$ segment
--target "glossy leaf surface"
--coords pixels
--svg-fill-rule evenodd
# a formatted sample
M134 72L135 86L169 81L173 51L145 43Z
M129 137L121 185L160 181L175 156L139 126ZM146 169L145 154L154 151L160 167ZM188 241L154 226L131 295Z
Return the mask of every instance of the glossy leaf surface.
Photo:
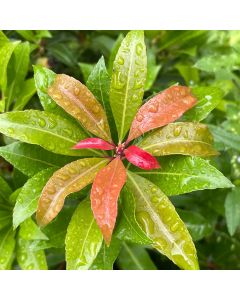
M0 230L8 226L11 226L12 220L12 213L11 209L8 209L8 206L1 203L0 204Z
M91 191L91 205L93 213L98 225L100 228L107 246L110 244L112 233L115 225L117 214L118 198L121 190L126 180L126 170L120 158L118 157L111 161L108 165L98 172L94 180Z
M11 112L0 115L0 132L8 136L30 144L36 144L52 152L60 154L76 156L91 154L93 150L82 150L82 152L76 152L70 148L79 140L86 138L86 134L75 124L57 115L48 112L33 110L24 110L26 111Z
M77 144L73 146L73 149L87 149L91 148L93 149L110 150L115 149L115 147L114 145L107 142L99 138L88 138L83 140L82 140L77 143Z
M54 219L61 210L64 204L64 199L70 194L79 191L86 186L92 182L97 172L107 164L108 160L99 158L87 158L78 160L66 165L62 168L56 171L53 175L49 180L46 185L42 191L41 196L38 203L37 215L36 215L38 224L41 226L45 226Z
M163 192L154 184L142 177L128 171L128 177L127 186L133 193L136 204L136 217L138 222L148 237L152 239L153 243L153 247L166 256L182 269L192 269L190 270L198 269L198 262L195 247L190 235L171 202Z
M5 146L0 147L0 155L6 160L10 163L16 168L29 177L33 176L37 173L44 169L55 167L60 167L68 163L73 160L73 157L69 157L61 155L57 155L50 152L36 145L31 145L24 143L19 142L15 142Z
M171 122L173 122L182 116L184 112L191 108L196 102L196 98L192 96L190 89L188 87L180 86L173 86L169 88L158 94L145 103L138 111L133 121L127 141L130 141L146 132L156 128L161 127Z
M137 110L141 104L144 91L144 87L146 76L147 63L146 58L146 50L144 42L144 36L143 31L130 31L122 42L114 61L110 89L110 102L117 128L118 132L119 140L121 143L129 129Z
M90 132L100 137L107 141L111 142L111 136L109 127L106 115L101 105L95 98L93 94L89 91L87 87L77 80L72 77L63 74L61 75L57 75L53 85L49 86L48 93L56 103L60 106L67 112L75 118Z
M49 168L51 169L46 169L38 173L28 180L23 187L17 198L13 213L13 224L15 228L21 223L31 216L36 210L37 208L37 203L40 196L42 190L49 178L55 170L55 168Z
M14 102L13 110L23 110L23 109L28 103L32 97L36 92L35 81L34 83L34 78L31 78L26 80L21 84L20 91L18 95L15 104Z
M15 246L16 242L15 241L15 232L11 229L13 228L5 228L5 229L0 231L0 270L6 270L11 268L11 264L12 264Z
M199 156L207 156L216 155L219 153L212 147L213 139L211 134L206 125L202 124L186 122L177 122L175 123L169 124L162 128L157 129L152 132L142 139L138 145L139 147L155 156L159 156L177 154Z
M229 232L231 236L234 235L237 229L240 224L240 200L239 196L240 188L238 187L236 187L230 192L228 194L225 201L225 214L227 226Z
M229 188L233 186L231 182L219 171L214 167L207 161L198 157L184 157L174 156L172 157L167 157L160 160L161 169L148 171L142 171L136 170L136 174L143 176L147 178L161 188L164 193L169 196L173 195L177 195L194 191L199 190L208 189L225 188Z
M80 203L74 213L67 230L66 241L66 254L67 270L82 270L89 269L92 264L97 256L102 244L103 238L98 226L95 220L92 212L90 202L88 198Z
M40 229L32 219L33 218L28 218L22 223L21 224L20 232L21 238L23 238L25 240L48 240L48 238Z
M118 265L124 270L155 270L157 269L153 262L152 261L147 251L142 247L138 245L134 245L125 243L123 243L123 245L117 261Z
M8 183L7 183L5 179L3 179L0 175L0 199L2 199L6 201L7 201L7 200L11 194L12 192L12 190Z
M131 146L124 150L124 154L125 154L127 160L136 166L142 169L148 170L161 168L156 158L154 157L149 153L145 151L134 145Z

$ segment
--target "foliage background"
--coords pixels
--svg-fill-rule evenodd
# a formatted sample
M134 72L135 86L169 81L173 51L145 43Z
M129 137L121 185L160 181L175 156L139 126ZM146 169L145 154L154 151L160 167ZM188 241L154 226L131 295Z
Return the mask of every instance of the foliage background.
M240 31L145 31L146 42L148 49L148 77L145 98L176 83L191 86L214 86L219 88L221 92L217 99L218 105L203 122L211 124L210 128L215 138L215 146L222 154L214 159L214 163L220 171L232 181L236 186L233 190L225 189L199 191L171 198L180 215L188 226L196 245L201 269L240 269L240 233L239 229L240 219L240 97L240 74L239 70L240 62ZM11 79L11 70L8 70L8 92L18 90L17 94L12 96L18 99L24 99L25 103L18 102L20 107L42 109L33 87L23 89L23 85L26 80L31 80L33 76L33 65L39 64L50 68L57 73L66 73L85 83L93 67L102 55L110 68L113 54L116 45L127 32L115 31L5 31L6 36L12 40L28 41L30 45L30 62L24 77L14 82L14 71ZM114 269L175 269L178 268L166 258L153 250L134 245L126 244L114 265ZM26 182L27 178L3 159L1 158L0 162L1 170L1 176L7 180L13 190L17 190ZM60 244L58 248L50 248L46 250L47 259L49 268L56 269L65 269L63 246L61 238L53 241ZM1 136L1 146L9 143L9 139ZM71 212L76 199L73 199L67 209ZM59 224L62 228L63 237L65 228L60 218ZM13 268L20 268L14 258ZM64 217L65 222L69 220L69 212ZM9 110L14 109L13 105L9 104ZM15 85L12 90L10 84ZM2 92L1 98L5 98ZM6 220L4 213L2 218Z

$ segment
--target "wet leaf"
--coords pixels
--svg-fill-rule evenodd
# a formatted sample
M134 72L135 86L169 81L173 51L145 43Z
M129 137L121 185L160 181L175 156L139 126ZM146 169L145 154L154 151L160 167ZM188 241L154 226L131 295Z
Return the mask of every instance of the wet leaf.
M37 215L36 215L38 224L41 226L45 226L54 219L61 210L64 204L64 199L70 194L79 191L86 186L92 182L98 171L102 168L108 163L108 159L96 158L86 158L78 160L66 165L62 168L56 171L49 180L46 185L42 191L40 198L38 202Z
M121 46L121 44L124 38L123 34L119 34L119 35L112 48L111 51L109 58L108 65L108 70L109 74L111 74L113 70L113 66L114 62L115 59L120 46Z
M80 61L79 65L82 73L83 74L84 82L87 82L89 76L94 68L94 65L93 64L85 63L81 63Z
M219 153L212 147L213 138L207 126L203 124L186 122L178 122L169 124L162 128L157 129L152 132L142 139L138 145L139 147L155 156L159 156L177 154L199 156L207 156L216 155Z
M198 99L197 104L187 112L184 114L183 119L185 121L198 121L198 122L206 118L211 111L218 105L223 96L223 93L219 88L215 87L196 87L191 89L192 94Z
M52 113L35 110L27 110L23 111L5 113L0 115L0 132L8 136L30 144L36 144L54 153L74 156L87 155L92 155L93 151L97 150L84 150L76 152L70 148L77 143L77 141L86 138L86 134L76 125L70 121Z
M116 146L105 141L99 138L88 138L83 140L82 140L77 143L77 144L73 146L73 149L91 149L89 148L96 149L107 150L111 150L115 149Z
M137 245L133 245L125 243L124 242L120 253L117 262L121 269L126 270L155 270L157 269L150 257L147 251L141 246Z
M189 109L196 103L196 99L192 95L188 87L180 86L173 86L169 88L158 94L145 103L138 111L132 123L128 139L127 140L128 142L146 132L156 128L161 127L176 120L181 117L183 113Z
M121 242L113 236L111 243L109 247L103 242L100 250L90 269L93 270L111 270L113 269L113 265L119 254L121 247Z
M0 270L6 270L11 269L11 264L12 264L15 246L15 232L11 229L13 228L6 228L0 231Z
M67 112L79 121L85 129L86 129L90 132L111 143L111 136L109 127L106 115L101 105L95 98L93 94L89 91L87 87L77 80L72 77L62 74L56 76L54 83L48 89L48 93L56 103L60 106Z
M161 169L148 171L140 171L136 169L135 173L139 175L143 176L147 178L161 188L164 193L169 196L173 195L177 195L193 191L206 189L227 188L233 187L232 183L219 171L214 167L207 161L198 157L188 157L175 156L171 157L165 157L160 161Z
M56 169L54 168L50 168L42 171L38 173L28 180L23 187L20 192L17 198L13 213L13 224L15 228L19 226L19 224L20 224L28 218L36 211L37 207L37 203L39 198L41 194L41 192L46 183L52 174Z
M67 270L82 270L89 269L96 257L101 247L103 238L98 226L95 220L92 212L90 202L88 198L80 203L75 211L68 227L66 238L66 254Z
M118 198L121 190L126 180L126 170L120 158L118 157L111 161L108 165L98 172L94 180L91 191L91 205L93 213L98 225L100 228L107 246L110 244L112 233L115 225L117 214Z
M122 197L118 215L120 216L120 220L117 224L115 231L115 236L121 240L144 245L150 245L152 244L152 240L148 238L142 229L139 225L136 220L135 212L136 208L134 197L132 191L129 189L127 189L126 184L123 188L121 193Z
M166 256L182 269L189 269L193 270L198 269L198 263L195 246L189 233L183 222L180 218L171 202L163 192L155 185L146 179L131 172L128 172L127 186L133 193L136 204L136 217L139 224L149 238L151 238L153 242L153 247Z
M5 210L4 206L0 203L0 230L8 226L11 226L12 220L12 212L10 209L9 210L7 205Z
M20 92L18 95L13 107L13 110L23 110L23 109L28 103L32 97L36 92L36 90L34 78L30 78L30 79L25 80L22 84L20 88Z
M48 240L48 238L40 229L32 219L33 218L27 218L22 224L21 222L20 232L21 238L23 238L25 240Z
M235 233L237 229L240 224L240 196L239 198L240 192L240 187L236 187L230 192L228 194L225 201L225 214L227 226L229 232L232 237Z
M160 168L160 166L156 158L154 157L149 153L145 151L134 145L131 146L124 150L124 154L125 154L127 160L136 166L142 169L148 170Z
M117 128L120 142L122 141L126 134L138 109L141 104L144 91L144 87L146 76L147 63L146 54L146 48L144 42L144 35L143 31L130 31L122 42L114 61L110 90L110 102Z
M19 142L15 142L10 144L6 146L0 147L0 155L6 160L10 163L16 168L29 177L31 177L42 170L53 167L60 167L68 163L74 159L71 157L61 155L57 155L47 151L40 147L36 145L31 145L24 143Z
M5 179L3 179L0 175L0 198L6 201L7 201L7 200L11 194L12 192L12 190L8 183L7 183Z

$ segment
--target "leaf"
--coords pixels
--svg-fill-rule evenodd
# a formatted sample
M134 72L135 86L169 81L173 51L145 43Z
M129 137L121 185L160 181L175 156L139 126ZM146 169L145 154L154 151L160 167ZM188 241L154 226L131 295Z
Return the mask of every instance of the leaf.
M161 169L148 171L140 171L136 170L136 174L140 175L145 177L154 183L161 188L164 193L169 196L182 194L187 193L198 190L209 189L224 188L228 188L233 187L232 183L219 171L214 167L207 161L198 157L188 157L174 156L172 157L166 157L160 161Z
M70 121L52 113L35 110L27 110L23 111L5 113L0 115L0 132L8 136L30 144L36 144L52 152L59 154L75 156L88 155L92 155L92 150L84 150L76 152L70 148L77 143L77 141L86 138L85 133L76 125Z
M151 130L156 128L161 127L176 120L181 117L183 113L189 109L196 103L196 99L192 96L188 87L180 86L172 86L152 98L141 107L138 111L132 123L129 135L127 141L128 142L138 137L144 133Z
M99 138L88 138L83 140L82 140L78 142L74 147L73 145L73 149L96 149L107 150L111 150L115 149L116 146L105 141Z
M157 269L146 250L141 246L128 244L123 242L123 246L117 261L119 266L124 270L155 270Z
M31 42L38 43L39 43L42 38L49 38L51 37L51 33L47 30L17 30L15 31L25 39Z
M84 82L88 82L87 81L89 77L89 76L93 70L94 69L94 65L93 64L85 63L81 63L81 62L77 65L79 65L82 73L83 74Z
M187 85L194 85L199 82L199 74L198 70L191 65L187 65L182 63L177 63L175 67L179 72L182 77L183 77L186 84Z
M1 73L0 82L0 87L3 89L1 90L5 90L7 85L7 67L10 59L15 48L19 43L20 42L5 42L7 43L3 43L0 48L0 75Z
M177 213L173 205L164 193L155 185L149 181L131 172L128 172L127 186L133 193L136 204L136 217L139 224L149 238L151 238L153 242L153 247L166 256L182 269L189 269L193 270L198 269L198 263L195 246L187 229Z
M57 155L47 151L40 147L35 145L31 145L19 142L15 142L10 144L6 146L0 147L0 155L11 164L16 168L29 177L31 177L42 170L53 167L60 167L68 163L73 160L73 157L69 157L60 155Z
M109 74L112 74L113 67L114 61L116 57L118 51L124 38L123 34L119 34L119 35L112 48L110 54L108 64L108 70Z
M80 203L75 211L68 227L66 238L66 254L67 270L82 270L89 269L92 264L97 256L102 244L102 235L97 224L96 223L93 216L90 204L90 201L87 199Z
M40 229L32 219L33 218L27 218L22 224L21 222L20 232L21 238L23 238L25 240L48 240L48 238Z
M225 216L228 230L231 236L233 236L235 233L237 229L240 224L240 187L236 187L230 192L228 194L225 201Z
M37 222L40 226L45 226L54 219L61 210L64 204L64 199L70 194L79 191L92 182L98 171L106 165L108 161L107 159L97 158L86 158L78 160L66 165L62 168L56 171L49 180L42 191L41 196L38 202L37 215L36 214Z
M7 201L12 192L12 190L7 182L0 176L0 198L6 201Z
M72 68L77 64L76 55L75 56L71 48L66 43L62 42L63 43L58 42L56 43L52 43L49 47L48 49L51 57L52 55L58 62L58 63L60 62L69 67Z
M186 122L178 122L169 124L162 128L157 129L147 135L140 142L138 146L144 150L155 156L159 156L177 154L199 156L210 156L219 154L212 146L213 138L207 126L203 124Z
M223 148L218 146L220 145L221 147L222 143L227 149L234 149L238 151L240 151L240 139L239 135L231 133L232 132L227 131L222 128L218 126L212 125L208 125L208 126L214 137L214 140L216 144L217 148L218 148L221 150Z
M161 65L157 65L156 60L156 55L154 49L150 48L148 48L147 55L147 75L145 85L145 91L146 91L150 90L155 81L160 70L162 66Z
M9 62L8 71L8 86L6 92L6 110L9 110L11 104L19 92L22 84L27 74L29 65L30 57L30 46L28 42L24 42L22 43L21 43L16 46Z
M209 223L207 219L205 218L200 214L196 212L179 209L177 209L177 211L179 215L185 224L190 233L194 242L202 239L206 236L210 235L211 234L213 230L213 226Z
M8 226L8 227L11 226L12 220L12 211L8 209L8 206L6 206L6 209L3 208L3 204L2 206L0 202L0 230Z
M125 185L122 190L122 199L118 214L120 218L120 219L115 229L115 236L119 239L124 241L128 241L134 243L145 245L151 245L152 243L151 239L148 238L139 225L136 220L135 212L136 208L135 202L132 191L128 189L127 189L126 185Z
M138 109L141 104L144 91L144 87L146 76L147 63L146 54L146 48L144 42L144 35L143 31L130 31L122 42L114 61L110 89L110 102L117 128L119 137L119 142L121 143L127 132Z
M148 170L160 168L160 166L156 158L154 157L149 153L134 145L132 145L123 151L127 160L136 166L142 169Z
M111 136L109 127L106 115L100 103L96 100L94 96L88 89L88 88L72 77L63 74L61 75L57 75L55 80L48 90L48 93L56 103L60 106L67 112L79 121L85 129L94 134L107 141L111 142Z
M191 89L192 93L198 100L196 105L187 112L184 114L183 119L185 121L198 121L198 122L206 118L211 111L215 108L216 108L220 101L223 96L223 92L220 89L216 87L196 87Z
M13 213L13 224L14 228L16 228L24 221L28 218L36 211L37 207L37 203L40 196L41 192L47 181L52 174L54 172L55 168L50 168L42 171L38 173L28 180L23 187L20 192L17 198Z
M122 188L126 180L126 170L120 158L116 156L108 165L98 172L94 179L91 191L91 205L94 216L101 231L103 235L105 241L108 246L111 240L112 233L115 225L117 214L117 204L119 195Z
M19 265L22 270L48 270L45 254L43 250L36 251L32 251L30 248L32 242L21 238L21 230L20 228L20 233L18 238L17 249L16 258L17 256L17 261Z
M109 247L107 247L105 243L102 243L102 245L98 254L96 258L91 266L90 270L112 270L113 268L113 264L117 258L118 255L121 248L121 242L117 239L113 237L111 241L111 243Z
M13 228L6 228L3 230L1 230L0 235L0 270L6 270L11 269L11 265L13 260L13 255L15 247L15 232L11 229Z
M26 80L22 83L20 92L13 107L13 110L23 110L24 106L25 107L32 97L36 92L36 90L34 78L31 78Z

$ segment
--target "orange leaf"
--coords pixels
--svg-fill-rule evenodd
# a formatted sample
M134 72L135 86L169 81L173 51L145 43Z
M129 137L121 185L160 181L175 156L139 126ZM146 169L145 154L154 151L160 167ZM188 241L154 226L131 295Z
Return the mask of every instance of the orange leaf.
M98 225L100 228L107 246L110 244L112 233L115 225L117 214L117 203L120 192L123 186L126 181L126 170L120 158L118 157L113 160L105 167L98 172L94 180L91 191L91 204L93 213Z
M104 110L100 103L96 99L92 93L88 89L88 88L79 81L67 75L59 74L56 78L53 84L48 88L48 93L55 102L80 122L84 128L95 135L109 142L112 142L110 131L106 115Z
M156 128L161 127L176 120L181 117L184 112L188 110L196 103L196 99L191 95L190 88L183 86L173 86L160 93L155 96L142 106L138 111L132 123L127 143L134 139L146 132Z

